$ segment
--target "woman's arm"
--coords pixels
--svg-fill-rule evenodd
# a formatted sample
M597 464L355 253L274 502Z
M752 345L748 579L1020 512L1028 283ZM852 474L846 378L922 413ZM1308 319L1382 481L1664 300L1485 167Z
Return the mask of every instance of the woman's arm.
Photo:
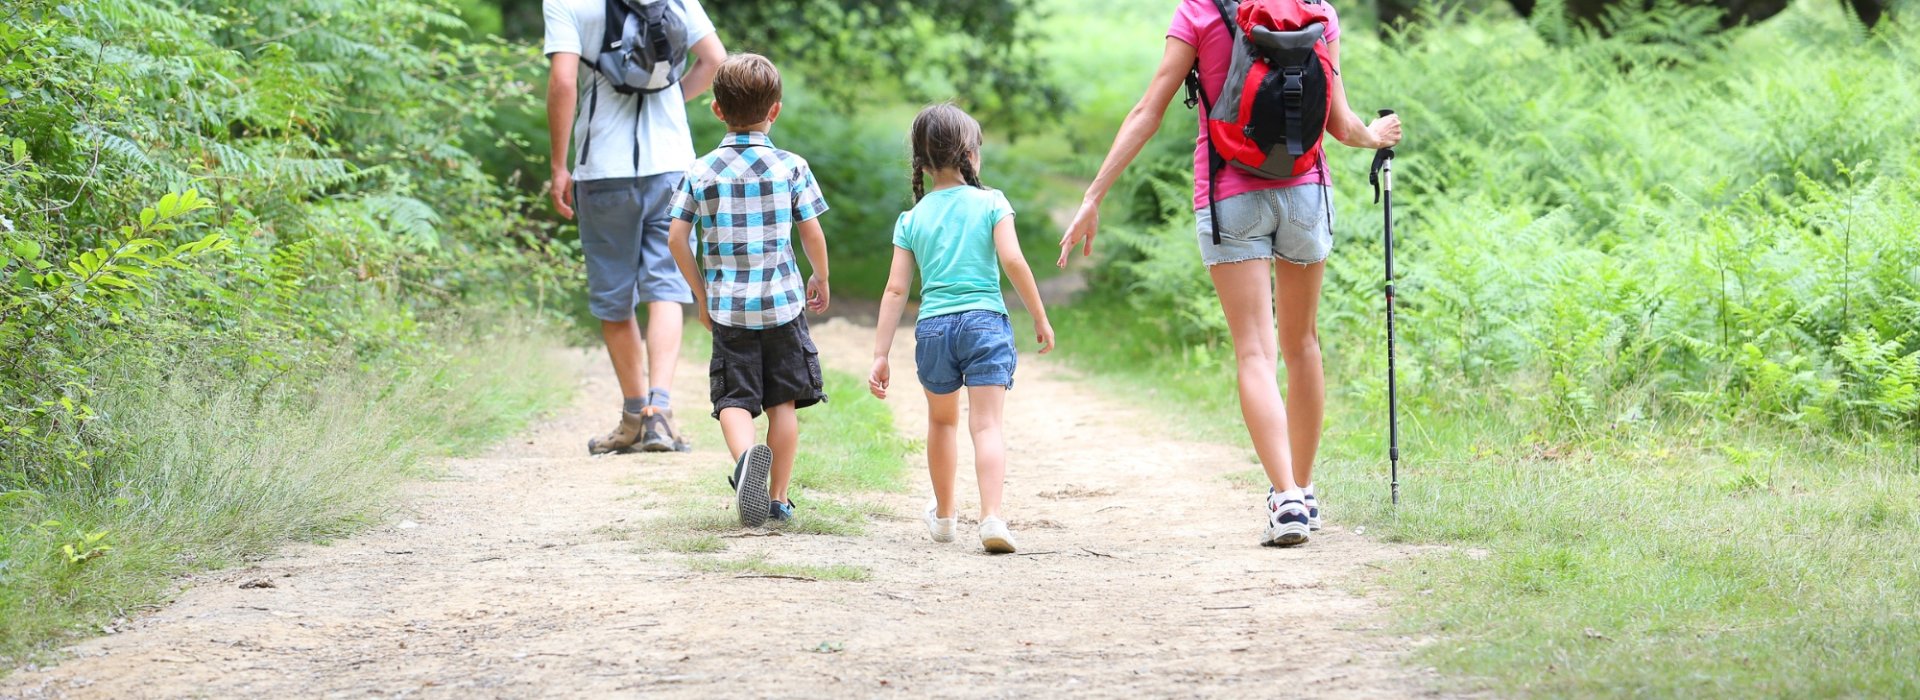
M1339 69L1340 64L1339 43L1337 39L1327 44L1334 70L1331 79L1331 101L1326 131L1342 144L1355 148L1372 149L1386 148L1397 144L1401 138L1401 127L1398 115L1391 115L1378 119L1371 125L1366 125L1350 106Z
M869 380L870 393L884 400L890 381L889 357L894 335L902 313L906 305L911 282L916 270L916 262L912 251L895 246L887 285L884 290L876 325L876 336L873 366Z
M1030 267L1020 248L1013 216L1009 215L996 224L993 234L998 259L1019 296L1033 318L1036 337L1042 355L1050 352L1054 345L1054 335Z
M1167 107L1194 65L1196 57L1196 48L1180 40L1168 37L1163 58L1143 96L1127 115L1096 177L1086 191L1082 204L1061 240L1061 253L1057 264L1063 267L1074 247L1083 246L1083 255L1090 255L1098 224L1099 206L1126 168L1160 127Z

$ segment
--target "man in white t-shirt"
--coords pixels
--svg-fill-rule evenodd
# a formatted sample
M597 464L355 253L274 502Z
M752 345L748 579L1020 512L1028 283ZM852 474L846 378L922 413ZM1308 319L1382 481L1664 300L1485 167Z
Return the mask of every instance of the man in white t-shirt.
M645 0L664 3L681 19L690 63L678 84L652 95L622 94L590 65L602 51L608 0L544 0L545 33L544 52L552 62L546 102L552 143L552 196L559 213L571 219L578 210L581 244L587 264L590 311L601 321L602 333L624 397L620 424L610 433L589 441L589 452L597 454L630 450L671 451L686 449L671 415L670 394L683 329L682 305L694 300L668 249L669 200L695 155L684 103L707 91L726 52L699 0ZM644 348L634 309L643 303L649 306ZM582 162L569 161L569 150L579 154Z

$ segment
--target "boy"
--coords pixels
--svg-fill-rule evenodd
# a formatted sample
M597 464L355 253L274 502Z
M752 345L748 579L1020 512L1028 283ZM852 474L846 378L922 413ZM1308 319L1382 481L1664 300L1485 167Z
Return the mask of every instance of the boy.
M801 286L790 235L795 227L814 273L805 286L805 306L818 315L827 309L830 296L826 244L817 217L828 208L804 159L774 147L767 134L781 111L781 76L771 62L756 54L737 54L723 61L715 77L713 111L730 129L719 147L691 165L671 203L670 248L681 273L695 292L703 323L712 333L711 398L735 466L731 482L736 489L739 520L746 527L791 520L793 507L787 493L798 440L797 410L826 400L816 348L809 336L801 302ZM764 411L769 419L766 444L756 444L753 420ZM689 243L695 220L699 222L702 274Z
M604 44L608 4L603 0L544 0L545 54L551 58L547 103L551 141L552 197L559 214L571 219L578 213L580 241L586 264L590 312L601 321L601 332L622 393L621 420L611 432L588 441L589 453L686 451L687 445L673 422L670 393L681 341L683 306L693 297L667 255L667 201L694 155L684 103L704 93L726 52L699 0L667 0L692 61L678 83L652 95L621 94L591 66L609 46ZM643 303L648 309L644 340L634 310Z

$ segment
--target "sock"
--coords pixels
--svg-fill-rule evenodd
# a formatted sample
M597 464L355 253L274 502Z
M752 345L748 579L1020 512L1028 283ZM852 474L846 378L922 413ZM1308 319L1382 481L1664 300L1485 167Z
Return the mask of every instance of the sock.
M644 405L662 409L670 409L670 391L665 389L653 388L649 392Z
M622 411L626 413L641 413L648 404L647 399L636 397L624 398Z
M1285 491L1280 493L1280 499L1282 502L1289 501L1304 501L1302 489L1296 488L1291 490Z
M1312 485L1307 485L1300 488L1306 499L1314 499L1316 498L1314 489Z

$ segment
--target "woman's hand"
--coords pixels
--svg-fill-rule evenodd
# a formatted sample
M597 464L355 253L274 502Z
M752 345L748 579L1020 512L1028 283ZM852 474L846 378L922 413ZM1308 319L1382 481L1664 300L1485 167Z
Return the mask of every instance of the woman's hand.
M1396 114L1392 114L1377 119L1366 127L1378 145L1374 147L1375 149L1392 147L1400 142L1402 138L1402 128L1400 117Z
M1090 199L1084 201L1064 233L1060 243L1061 252L1056 266L1063 268L1075 247L1081 247L1083 256L1090 256L1093 244L1099 224L1099 201Z
M890 369L889 358L885 356L879 356L874 359L874 363L870 372L869 383L870 392L877 398L885 400L890 381Z

